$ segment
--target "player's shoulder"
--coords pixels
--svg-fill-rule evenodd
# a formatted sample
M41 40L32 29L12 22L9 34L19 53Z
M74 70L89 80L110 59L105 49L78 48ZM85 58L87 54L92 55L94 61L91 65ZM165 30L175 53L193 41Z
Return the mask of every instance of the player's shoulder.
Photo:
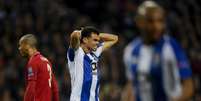
M169 35L164 35L164 37L165 41L169 43L175 50L175 48L178 49L182 49L181 45L179 43L176 38L173 37Z
M178 43L177 39L169 35L164 35L163 38L164 40L170 42L172 44L178 44Z
M45 63L49 63L49 60L45 57L42 55L40 54L36 56L35 57L32 62L35 64Z
M138 50L140 47L142 43L142 39L140 37L136 37L138 38L133 39L126 47L124 51L126 53L127 52L131 52L132 53Z
M74 58L77 57L79 58L80 57L84 55L85 54L83 49L81 47L77 47L79 48L75 50L75 49L69 47L67 51L67 59L71 61L74 61Z

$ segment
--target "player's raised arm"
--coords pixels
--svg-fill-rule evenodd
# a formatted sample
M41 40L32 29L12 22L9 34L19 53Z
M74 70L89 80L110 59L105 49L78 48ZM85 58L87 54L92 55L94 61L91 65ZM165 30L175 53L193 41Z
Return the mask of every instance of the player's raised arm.
M72 49L77 50L80 44L80 42L81 32L78 30L76 30L72 32L70 38L70 48L74 48Z
M105 33L100 33L100 35L99 35L101 40L104 42L103 49L103 51L109 48L115 44L115 42L116 44L118 40L118 36L116 35Z

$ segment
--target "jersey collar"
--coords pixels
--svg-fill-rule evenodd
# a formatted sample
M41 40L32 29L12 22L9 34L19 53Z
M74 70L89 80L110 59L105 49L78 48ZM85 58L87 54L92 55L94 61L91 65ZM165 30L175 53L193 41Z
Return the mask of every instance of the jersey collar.
M29 62L33 60L32 59L36 56L40 54L40 52L36 51L38 52L34 53L35 54L30 57Z

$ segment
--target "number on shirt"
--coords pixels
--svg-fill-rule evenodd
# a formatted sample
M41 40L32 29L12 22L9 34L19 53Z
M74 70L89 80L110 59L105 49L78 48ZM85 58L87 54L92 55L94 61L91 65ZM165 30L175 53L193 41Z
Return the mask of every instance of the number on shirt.
M49 78L48 80L49 84L50 89L51 87L52 75L52 71L50 66L51 65L47 64L47 69L49 73Z

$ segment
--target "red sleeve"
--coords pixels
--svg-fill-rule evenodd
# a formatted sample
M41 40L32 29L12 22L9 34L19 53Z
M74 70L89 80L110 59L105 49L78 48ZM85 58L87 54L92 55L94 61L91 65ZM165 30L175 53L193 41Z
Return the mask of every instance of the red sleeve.
M27 84L25 93L24 97L24 101L34 101L35 99L35 89L37 77L37 68L36 68L32 65L33 66L29 66L27 69Z
M53 94L52 98L53 96L53 101L59 101L59 91L56 79L55 78L53 73L52 76L52 96Z
M28 85L27 85L24 97L24 101L35 101L35 88L36 82L34 81L28 81Z

